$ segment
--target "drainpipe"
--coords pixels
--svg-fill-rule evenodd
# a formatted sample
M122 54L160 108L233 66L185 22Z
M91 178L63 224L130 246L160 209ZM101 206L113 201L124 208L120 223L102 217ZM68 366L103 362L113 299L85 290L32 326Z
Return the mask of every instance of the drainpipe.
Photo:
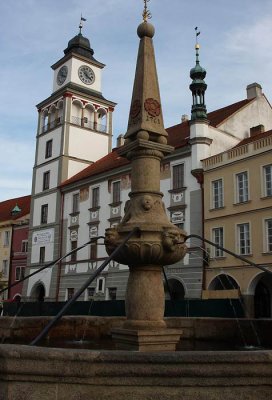
M60 238L59 255L59 259L62 255L63 237L63 222L64 204L64 195L65 194L61 193L61 201L60 220ZM61 271L62 263L61 260L58 264L57 280L56 289L56 302L58 301L59 297L59 292L61 276Z
M202 237L204 237L204 178L203 169L199 168L200 169L195 169L191 171L192 175L196 178L197 181L200 186L201 194L201 204L202 224ZM204 259L204 251L202 251L203 255L202 272L202 290L206 290L206 267ZM205 249L205 244L203 240L202 243L202 248Z
M13 239L13 223L11 226L10 244L10 253L9 260L8 277L8 286L10 287L10 286L12 282L12 257ZM9 287L8 292L8 299L10 299L10 290L12 290Z

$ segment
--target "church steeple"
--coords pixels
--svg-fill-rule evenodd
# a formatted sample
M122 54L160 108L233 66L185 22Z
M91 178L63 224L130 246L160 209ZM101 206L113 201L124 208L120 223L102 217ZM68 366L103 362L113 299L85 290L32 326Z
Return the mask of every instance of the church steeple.
M205 92L207 88L207 84L205 83L204 79L206 75L206 70L200 65L199 58L199 50L200 46L197 40L197 38L200 33L196 26L196 43L195 47L196 55L196 63L195 67L191 69L190 74L192 81L190 85L190 89L192 93L192 98L193 102L191 112L191 121L200 120L207 120L207 113L205 102Z

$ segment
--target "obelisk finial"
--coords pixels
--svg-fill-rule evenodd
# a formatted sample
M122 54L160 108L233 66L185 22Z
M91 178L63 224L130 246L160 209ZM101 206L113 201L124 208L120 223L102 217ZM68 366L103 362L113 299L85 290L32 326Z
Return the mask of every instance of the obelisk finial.
M143 18L143 21L146 22L147 22L147 20L152 18L151 12L147 9L147 3L151 0L144 0L144 9L142 14Z

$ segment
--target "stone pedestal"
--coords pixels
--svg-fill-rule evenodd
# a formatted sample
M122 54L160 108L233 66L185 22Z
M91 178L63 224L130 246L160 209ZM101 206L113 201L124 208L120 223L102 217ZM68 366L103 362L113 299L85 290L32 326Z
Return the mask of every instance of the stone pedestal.
M160 329L156 330L136 329L115 329L111 331L112 337L116 345L117 350L148 351L162 351L160 352L169 351L175 351L178 343L183 332L181 329Z

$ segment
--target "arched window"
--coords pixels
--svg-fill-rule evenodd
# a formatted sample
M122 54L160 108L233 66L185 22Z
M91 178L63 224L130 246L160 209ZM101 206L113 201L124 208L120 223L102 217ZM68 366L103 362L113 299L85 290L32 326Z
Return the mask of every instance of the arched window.
M84 127L91 129L94 129L94 114L95 110L93 106L91 104L87 104L84 110L84 114L83 123Z
M41 132L43 133L47 131L48 129L49 118L48 117L48 111L47 109L42 112L41 123Z
M57 103L57 107L56 124L58 125L63 123L63 100L59 100L58 105Z
M49 128L54 128L56 123L56 118L57 110L56 106L52 105L49 110Z
M102 132L107 132L107 113L105 109L101 108L100 107L97 111L97 125L96 130Z
M82 113L83 105L81 101L79 100L73 100L72 107L72 111L71 122L76 125L81 126L82 124Z

